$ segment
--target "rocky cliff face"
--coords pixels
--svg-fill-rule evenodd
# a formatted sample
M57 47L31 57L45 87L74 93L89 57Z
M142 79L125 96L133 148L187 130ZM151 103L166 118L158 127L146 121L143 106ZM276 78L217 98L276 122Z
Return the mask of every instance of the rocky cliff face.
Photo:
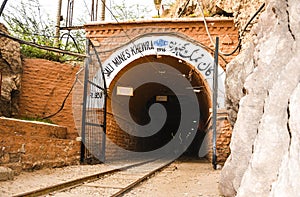
M299 155L300 149L300 117L297 113L297 109L300 109L300 42L299 23L300 5L298 1L292 0L266 0L266 7L258 22L252 29L240 55L227 67L227 87L228 105L231 111L238 110L237 116L231 118L235 122L231 142L231 155L227 160L221 174L220 191L226 196L297 196L300 192L300 159ZM244 1L240 1L240 5L246 5ZM243 11L248 11L246 6ZM251 1L247 1L250 6Z
M1 86L0 95L0 116L12 117L18 114L18 98L19 96L21 83L22 65L20 53L20 44L11 40L1 36L0 39L0 75L2 79L0 82ZM0 22L0 31L8 34L7 29Z

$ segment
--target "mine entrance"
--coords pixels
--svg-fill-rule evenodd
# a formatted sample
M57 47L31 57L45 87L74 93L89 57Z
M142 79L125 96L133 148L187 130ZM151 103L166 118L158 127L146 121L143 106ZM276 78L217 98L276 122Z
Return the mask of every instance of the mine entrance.
M135 133L132 137L136 145L131 151L142 152L152 151L162 147L172 140L176 140L176 144L171 151L177 151L184 150L184 154L192 156L198 156L199 149L205 134L205 124L209 118L209 108L211 107L209 87L203 79L200 73L191 65L174 57L168 56L164 56L158 57L154 55L140 58L132 62L128 65L119 73L111 84L109 89L112 95L109 96L108 105L109 110L117 117L128 120L127 113L136 125L146 125L155 119L160 119L163 113L152 112L151 117L151 107L158 104L163 107L166 113L166 117L164 122L158 130L158 131L146 137L139 137L139 132L145 132L145 128L141 127L136 129ZM190 118L186 119L182 116L182 112L192 105L199 108L199 112L198 116L191 114L191 117L198 117L197 120ZM133 94L129 96L118 94L118 87L125 87L134 89ZM182 131L179 127L181 121L186 121L187 126ZM190 84L187 86L183 86L179 84L182 79L186 80ZM184 93L188 91L192 92L195 96L196 100ZM183 142L191 136L193 136L191 143L186 144ZM182 88L176 93L171 87L178 87ZM118 146L124 146L124 142L120 142ZM127 102L129 109L123 105ZM154 79L143 82L143 79L150 79ZM156 82L160 78L163 82ZM123 132L129 132L124 128ZM158 124L162 121L157 120ZM165 80L167 83L163 83Z

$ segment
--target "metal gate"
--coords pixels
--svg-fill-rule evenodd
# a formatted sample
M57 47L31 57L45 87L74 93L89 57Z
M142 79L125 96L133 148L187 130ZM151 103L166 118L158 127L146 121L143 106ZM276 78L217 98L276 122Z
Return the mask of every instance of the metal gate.
M95 47L91 41L87 39L86 48L86 53L88 56L85 61L84 87L83 98L82 114L81 137L81 152L80 159L81 163L94 163L105 162L106 132L106 123L107 89L105 79L101 62L98 54Z

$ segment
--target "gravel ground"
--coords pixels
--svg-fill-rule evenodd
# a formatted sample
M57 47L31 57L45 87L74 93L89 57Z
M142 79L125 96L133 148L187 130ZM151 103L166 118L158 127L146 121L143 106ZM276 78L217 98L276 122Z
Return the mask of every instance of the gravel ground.
M70 180L70 179L74 179L85 176L90 174L90 175L112 169L112 167L107 165L101 164L96 165L85 165L71 166L60 168L48 169L44 169L33 172L23 172L18 176L14 177L14 180L10 181L0 182L0 197L12 196L12 195L41 188L59 183Z
M155 175L125 195L126 197L137 196L175 196L189 196L187 197L198 196L213 197L218 196L218 182L220 171L218 170L213 170L211 164L205 161L199 160L181 159L172 164L161 172ZM44 169L33 172L24 172L20 175L15 177L13 181L0 182L0 196L4 197L48 186L69 180L109 170L120 165L117 164L112 165L104 164L99 164L97 165L92 165L70 166L62 168L48 169Z
M167 197L165 196L174 197L196 197L200 196L207 197L216 197L220 196L218 190L218 185L220 170L213 170L212 165L206 161L200 160L181 160L177 161L166 168L161 172L157 174L126 194L125 197L141 196L146 197Z

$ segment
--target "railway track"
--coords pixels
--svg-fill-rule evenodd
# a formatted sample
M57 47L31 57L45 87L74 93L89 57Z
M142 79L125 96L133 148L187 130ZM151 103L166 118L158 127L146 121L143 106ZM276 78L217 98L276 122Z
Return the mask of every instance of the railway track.
M143 161L128 165L126 165L107 171L84 177L68 181L54 185L32 191L27 192L14 195L14 197L25 197L46 196L50 197L55 196L55 197L78 196L105 196L116 197L126 193L143 181L164 168L173 162L173 160L167 159L152 159L150 160L143 160Z

